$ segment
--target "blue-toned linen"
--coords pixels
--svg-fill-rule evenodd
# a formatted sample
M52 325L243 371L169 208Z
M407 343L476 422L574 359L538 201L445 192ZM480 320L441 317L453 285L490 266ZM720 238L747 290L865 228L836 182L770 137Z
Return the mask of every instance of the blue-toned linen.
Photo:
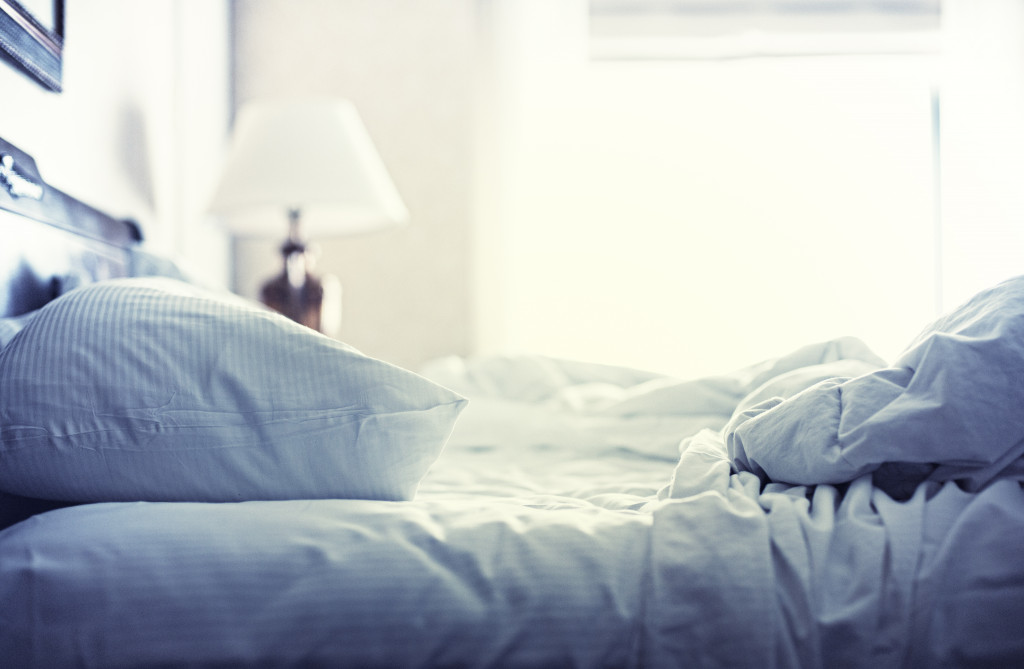
M784 401L776 397L739 412L725 430L729 451L738 468L755 473L764 480L797 484L844 483L873 472L876 483L898 497L909 495L922 480L954 480L975 491L998 477L1024 480L1024 330L1024 277L1018 277L983 292L925 329L892 365L856 377L825 380Z
M537 358L445 362L430 372L472 398L447 447L410 503L351 500L266 501L225 504L161 503L92 504L42 513L0 533L0 655L22 667L271 666L729 667L750 668L828 667L1015 666L1024 658L1024 640L1017 632L1024 608L1019 556L1024 550L1024 495L1016 481L999 480L973 493L949 483L925 482L907 501L896 501L864 475L848 486L767 484L732 465L720 428L746 397L773 392L785 397L827 373L871 363L854 341L803 348L798 354L711 379L686 381L597 367L590 379L581 364Z
M257 499L330 498L411 499L421 478L438 456L465 401L456 394L413 373L375 359L253 304L168 278L116 279L75 289L42 308L15 339L0 352L0 490L34 498L80 502L109 501L233 501Z
M85 505L43 514L0 533L0 656L16 667L94 666L101 667L473 667L629 667L638 660L642 590L650 517L591 508L557 512L507 505L486 508L460 503L388 503L359 500L313 500L219 504L154 503Z
M0 350L2 350L27 324L34 316L36 312L31 312L18 316L0 318Z
M22 666L273 666L728 667L732 668L1022 666L1024 603L1024 489L1007 468L983 482L957 478L926 480L885 478L885 469L905 456L890 444L884 464L841 484L794 485L748 466L726 443L738 428L826 387L887 375L888 367L854 339L804 347L789 355L722 376L691 380L537 357L442 360L425 375L471 398L444 451L421 482L416 500L396 503L366 500L261 501L226 504L166 503L89 504L42 513L0 531L0 656ZM835 427L833 411L804 413L802 428L774 434L773 454L801 445L799 438ZM992 397L963 408L976 412L1003 400ZM878 480L908 484L895 496Z
M1001 477L974 493L951 482L928 481L918 485L907 499L896 500L864 474L846 486L763 483L754 473L733 468L722 433L705 429L681 443L681 456L670 486L662 491L660 504L649 507L654 515L651 601L645 607L658 612L646 643L648 666L809 667L1011 667L1024 662L1024 642L1019 622L1024 616L1024 570L1018 557L1024 552L1024 492L1018 482Z

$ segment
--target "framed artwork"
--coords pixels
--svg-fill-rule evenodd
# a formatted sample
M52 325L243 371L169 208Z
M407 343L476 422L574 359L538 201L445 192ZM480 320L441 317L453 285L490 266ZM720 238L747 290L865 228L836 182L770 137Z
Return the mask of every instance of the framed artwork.
M0 56L47 89L59 93L62 88L62 65L64 22L64 0L0 0Z

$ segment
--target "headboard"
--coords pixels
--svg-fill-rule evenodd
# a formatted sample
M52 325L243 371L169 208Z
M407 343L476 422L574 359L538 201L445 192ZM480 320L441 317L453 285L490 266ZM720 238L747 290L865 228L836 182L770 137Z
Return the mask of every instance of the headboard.
M137 225L131 221L116 219L52 187L43 180L33 157L0 138L0 317L19 315L37 308L75 286L103 279L133 275L141 233Z

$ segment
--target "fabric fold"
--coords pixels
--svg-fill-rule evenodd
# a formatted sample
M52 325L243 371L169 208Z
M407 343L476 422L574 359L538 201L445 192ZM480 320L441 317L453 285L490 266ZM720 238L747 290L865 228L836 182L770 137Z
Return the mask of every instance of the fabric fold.
M1024 481L1019 461L1024 449L1024 333L1024 277L1015 278L982 293L925 329L892 366L858 376L822 381L789 398L767 400L734 414L724 431L730 457L737 469L755 473L763 480L805 485L847 483L867 473L876 473L875 484L900 497L925 480L956 480L968 490L977 490L1000 476Z

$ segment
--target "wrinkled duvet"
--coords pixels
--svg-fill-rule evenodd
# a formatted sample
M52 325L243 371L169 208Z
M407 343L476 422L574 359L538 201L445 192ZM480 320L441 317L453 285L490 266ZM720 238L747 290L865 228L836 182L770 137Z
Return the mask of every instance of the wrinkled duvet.
M280 666L709 667L983 667L1024 665L1024 411L1024 278L995 287L926 329L891 366L853 338L811 345L783 357L721 376L685 381L646 372L537 357L440 360L423 372L471 399L445 451L423 481L415 501L305 500L227 504L141 503L92 504L47 510L0 531L0 667Z

